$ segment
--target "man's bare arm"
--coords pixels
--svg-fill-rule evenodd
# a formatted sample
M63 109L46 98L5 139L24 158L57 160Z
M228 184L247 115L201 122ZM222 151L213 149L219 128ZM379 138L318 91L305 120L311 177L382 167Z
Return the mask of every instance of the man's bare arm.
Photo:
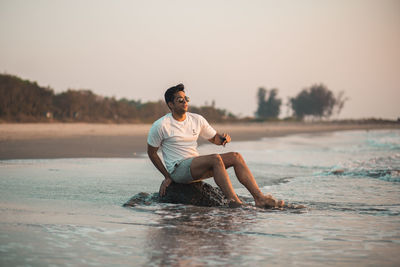
M159 192L162 197L165 194L167 186L168 187L170 183L171 185L172 180L169 174L161 160L157 153L158 149L158 147L153 147L148 144L148 147L147 152L150 159L154 165L161 173L165 178L160 187L160 191Z
M161 173L165 178L169 177L169 174L166 169L160 158L157 153L157 152L159 148L157 147L153 147L148 144L147 154L154 165Z

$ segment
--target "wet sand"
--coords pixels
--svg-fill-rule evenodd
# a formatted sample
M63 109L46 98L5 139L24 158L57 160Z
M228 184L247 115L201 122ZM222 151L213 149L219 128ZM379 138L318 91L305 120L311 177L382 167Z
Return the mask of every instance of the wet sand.
M42 123L10 124L0 124L0 159L23 159L66 158L97 157L118 158L135 157L145 153L147 146L146 142L147 134L151 126L150 124L101 124L79 123ZM313 133L348 130L393 129L400 129L400 124L368 123L309 123L287 122L275 122L271 123L216 124L211 125L220 133L229 133L232 138L232 142L237 141L255 140L265 137L274 137L300 133ZM207 141L201 140L200 144Z

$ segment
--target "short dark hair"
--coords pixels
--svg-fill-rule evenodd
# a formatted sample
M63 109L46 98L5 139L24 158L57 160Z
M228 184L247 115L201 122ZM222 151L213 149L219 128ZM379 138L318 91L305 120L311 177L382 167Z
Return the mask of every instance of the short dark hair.
M172 102L174 101L174 97L175 93L180 92L178 91L183 91L184 93L184 85L181 83L166 90L165 95L164 94L166 104L168 105L168 102Z

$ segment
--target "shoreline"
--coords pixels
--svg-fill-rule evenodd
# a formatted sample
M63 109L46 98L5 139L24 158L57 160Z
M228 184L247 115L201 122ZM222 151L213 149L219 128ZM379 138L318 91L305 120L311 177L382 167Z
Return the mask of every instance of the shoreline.
M7 123L0 125L0 160L23 159L82 158L132 158L146 152L147 148L146 140L151 124L103 124L81 123L29 123L23 124ZM319 122L266 122L262 123L210 124L220 133L229 133L233 141L247 141L258 140L262 138L285 136L295 134L358 130L393 129L400 129L400 124L378 123ZM199 145L208 142L200 138Z

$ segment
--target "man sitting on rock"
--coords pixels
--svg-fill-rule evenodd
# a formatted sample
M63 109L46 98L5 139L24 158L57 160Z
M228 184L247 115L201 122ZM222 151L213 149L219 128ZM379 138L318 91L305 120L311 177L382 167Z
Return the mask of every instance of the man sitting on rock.
M200 156L197 150L197 140L200 135L216 145L224 145L230 142L232 138L227 134L218 134L201 115L187 112L189 99L185 94L183 84L179 84L168 89L165 93L165 100L171 112L154 122L149 132L147 141L148 145L148 155L152 162L165 178L160 187L160 196L165 195L167 188L173 181L177 183L191 183L212 177L220 188L228 200L231 206L240 206L242 203L235 193L226 169L230 167L234 168L237 178L248 190L252 195L255 201L256 206L265 208L280 207L285 203L281 200L278 201L270 195L264 195L260 190L253 176L241 155L236 152L232 152L221 154L215 154ZM156 151L161 147L164 163L165 161L165 167Z

